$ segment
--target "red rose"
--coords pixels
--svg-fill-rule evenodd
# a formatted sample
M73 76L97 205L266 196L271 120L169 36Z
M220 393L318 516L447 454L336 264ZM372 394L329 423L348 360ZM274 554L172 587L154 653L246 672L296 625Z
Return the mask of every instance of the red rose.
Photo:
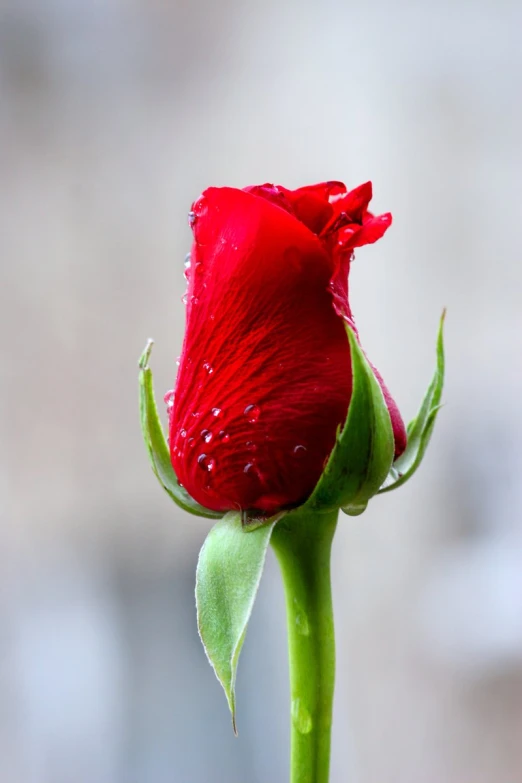
M390 213L375 217L367 209L372 196L371 182L348 193L341 182L329 182L293 190L267 184L243 189L210 188L193 204L190 220L195 238L186 274L188 278L186 332L174 394L168 395L171 462L179 481L199 504L216 511L253 510L269 514L301 504L311 493L334 446L337 427L345 421L351 396L350 350L343 319L355 328L348 300L348 275L354 248L380 239L391 223ZM397 457L406 447L406 434L402 419L379 374L375 371L391 416Z

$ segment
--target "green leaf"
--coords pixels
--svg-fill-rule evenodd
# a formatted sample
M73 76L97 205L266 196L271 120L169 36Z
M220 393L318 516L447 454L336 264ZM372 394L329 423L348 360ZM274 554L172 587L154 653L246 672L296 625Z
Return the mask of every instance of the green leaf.
M380 493L387 492L397 488L406 482L415 472L421 463L431 437L440 405L443 388L445 365L443 334L443 330L445 315L445 310L440 319L436 350L437 360L436 368L432 380L416 417L407 427L408 441L406 450L394 463Z
M147 366L153 343L150 339L139 361L140 420L145 444L153 470L160 483L175 503L184 510L192 514L208 518L220 518L222 514L206 509L195 501L191 497L179 483L172 467L167 443L159 417L154 394L152 370Z
M262 574L268 545L276 520L251 530L243 528L240 512L230 512L213 527L206 539L199 555L196 577L196 601L199 633L209 660L225 692L232 717L233 729L236 734L235 683L238 660Z
M325 511L341 507L348 513L355 514L362 513L368 500L377 493L388 473L393 459L394 441L390 417L381 388L352 330L346 326L350 347L353 382L352 395L344 428L337 433L337 440L324 471L310 498L305 506Z

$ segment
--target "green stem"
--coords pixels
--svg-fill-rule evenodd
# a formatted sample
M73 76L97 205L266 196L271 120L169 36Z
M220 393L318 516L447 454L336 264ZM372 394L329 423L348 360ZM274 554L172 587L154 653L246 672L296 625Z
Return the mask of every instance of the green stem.
M335 643L330 578L330 559L331 545L337 522L338 511L323 514L295 513L275 525L271 541L280 565L285 590L289 647L291 703L291 772L290 783L329 783L330 745L335 672Z

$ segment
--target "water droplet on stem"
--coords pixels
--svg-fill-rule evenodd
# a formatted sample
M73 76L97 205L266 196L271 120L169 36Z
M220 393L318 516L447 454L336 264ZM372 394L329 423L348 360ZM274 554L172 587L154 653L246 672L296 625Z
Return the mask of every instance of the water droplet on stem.
M302 734L307 734L311 732L313 725L312 717L300 698L297 698L292 701L291 708L291 713L292 721L297 731Z

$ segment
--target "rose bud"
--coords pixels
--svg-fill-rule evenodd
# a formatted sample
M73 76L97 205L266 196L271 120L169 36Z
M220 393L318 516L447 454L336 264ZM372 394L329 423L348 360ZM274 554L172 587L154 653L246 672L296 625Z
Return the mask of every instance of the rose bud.
M337 432L346 420L352 393L352 378L346 322L357 335L348 299L348 277L354 248L377 241L392 223L390 213L374 217L367 208L372 196L371 182L348 192L341 182L329 182L293 190L267 184L243 189L209 187L193 205L189 219L195 238L185 272L188 282L185 337L174 392L167 394L171 463L180 485L201 505L216 512L251 510L266 516L301 505L313 492L336 441ZM397 459L406 447L406 433L401 416L380 375L374 370L390 415Z

